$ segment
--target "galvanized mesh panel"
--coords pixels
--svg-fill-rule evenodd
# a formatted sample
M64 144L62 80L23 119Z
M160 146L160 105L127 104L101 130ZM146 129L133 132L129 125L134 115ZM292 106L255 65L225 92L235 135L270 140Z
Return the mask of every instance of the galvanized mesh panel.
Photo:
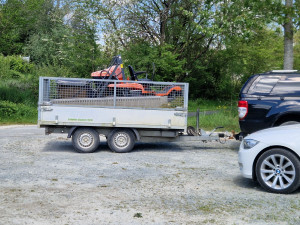
M185 104L185 92L186 84L182 83L149 82L143 81L128 81L97 79L98 80L86 79L54 78L42 78L40 85L43 85L43 95L40 99L40 101L53 104L74 105L87 105L105 107L148 108L184 108Z

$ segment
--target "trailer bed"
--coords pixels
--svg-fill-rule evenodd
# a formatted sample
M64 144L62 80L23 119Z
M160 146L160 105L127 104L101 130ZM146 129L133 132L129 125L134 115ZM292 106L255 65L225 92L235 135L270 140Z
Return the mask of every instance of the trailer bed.
M127 81L125 83L137 83L154 91L150 94L141 94L139 90L131 89L126 90L117 88L118 84L124 83L124 81L113 80L115 81L69 78L58 78L40 77L39 115L38 122L39 126L82 126L105 127L120 127L143 128L171 129L180 130L185 130L187 125L188 83L149 82ZM164 90L168 90L173 86L180 87L181 91L173 94L162 96L155 95L155 93L163 93ZM107 88L110 86L114 86L114 88Z

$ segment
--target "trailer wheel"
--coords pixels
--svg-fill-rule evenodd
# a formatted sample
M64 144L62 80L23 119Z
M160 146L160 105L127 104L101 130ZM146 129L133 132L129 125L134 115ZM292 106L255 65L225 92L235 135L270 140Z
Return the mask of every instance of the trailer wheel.
M72 137L72 143L76 151L80 153L91 153L95 151L98 147L100 142L100 140L98 132L93 129L89 128L78 128L74 133Z
M130 151L133 149L135 142L135 138L134 134L131 130L127 129L114 129L109 135L107 139L108 145L111 150L118 153L125 153Z

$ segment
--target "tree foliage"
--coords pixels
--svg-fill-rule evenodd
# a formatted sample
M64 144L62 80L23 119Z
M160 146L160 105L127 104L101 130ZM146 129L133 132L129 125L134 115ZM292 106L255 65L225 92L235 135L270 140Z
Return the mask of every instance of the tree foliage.
M281 29L287 21L286 14L292 17L294 40L295 68L299 69L300 64L299 57L300 52L299 41L299 1L293 1L293 7L287 8L281 0L252 1L236 0L225 1L221 0L126 0L122 1L112 0L0 0L0 52L2 56L19 55L28 55L36 70L30 72L36 76L43 75L85 77L90 77L90 72L105 67L114 55L122 55L125 66L132 65L136 71L148 71L148 78L152 78L154 62L155 68L155 81L181 81L190 83L190 97L195 98L227 98L236 96L241 85L251 74L283 68L283 50L284 34ZM7 67L0 63L0 70ZM16 69L8 68L10 74Z
M100 21L105 47L115 52L122 50L124 55L132 62L143 69L150 68L151 60L159 65L157 73L161 80L190 81L192 97L204 97L224 96L225 90L231 89L233 78L244 81L250 74L282 67L281 59L283 54L275 49L276 45L283 51L280 44L282 33L266 27L274 22L278 23L282 20L285 8L281 1L274 0L262 1L250 1L190 0L177 1L173 0L136 0L126 1L86 0L85 2ZM164 59L167 52L173 58ZM173 66L167 66L161 61L168 62L167 64ZM241 86L240 81L235 91ZM275 51L276 59L273 58ZM171 67L177 68L172 71Z
M22 1L18 0L9 0L1 2L0 9L0 45L1 53L5 55L20 54L29 37L35 30L37 26L35 26L39 19L39 13L43 8L44 0L26 0Z

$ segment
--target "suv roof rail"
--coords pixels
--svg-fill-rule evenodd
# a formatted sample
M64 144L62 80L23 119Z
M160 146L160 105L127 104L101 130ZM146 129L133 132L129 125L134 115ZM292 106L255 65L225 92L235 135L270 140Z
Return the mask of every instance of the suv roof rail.
M298 72L298 70L273 70L270 72L275 73L289 73Z

